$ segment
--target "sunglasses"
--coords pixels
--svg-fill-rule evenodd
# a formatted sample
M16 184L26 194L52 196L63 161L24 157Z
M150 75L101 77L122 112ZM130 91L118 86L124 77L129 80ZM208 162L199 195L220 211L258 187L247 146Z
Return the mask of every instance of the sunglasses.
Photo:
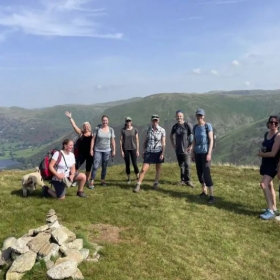
M268 122L271 124L275 124L277 127L278 123L279 122L270 121Z

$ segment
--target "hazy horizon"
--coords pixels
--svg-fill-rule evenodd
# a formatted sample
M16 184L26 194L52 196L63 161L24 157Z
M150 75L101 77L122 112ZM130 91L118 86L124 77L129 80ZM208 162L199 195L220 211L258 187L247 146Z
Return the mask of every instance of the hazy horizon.
M279 16L280 0L173 0L148 0L138 1L116 0L45 0L37 1L27 0L23 2L19 0L2 0L0 6L0 94L2 107L40 108L68 104L89 104L102 103L169 92L200 93L218 90L263 89L279 89L280 55L278 50L280 46L279 31L280 21Z

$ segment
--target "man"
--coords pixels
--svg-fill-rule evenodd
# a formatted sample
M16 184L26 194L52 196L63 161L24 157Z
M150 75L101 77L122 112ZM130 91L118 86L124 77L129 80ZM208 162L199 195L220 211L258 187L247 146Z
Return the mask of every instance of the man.
M178 110L176 114L177 123L173 125L170 135L171 144L175 150L179 167L180 167L181 177L180 185L186 185L192 187L195 185L191 182L190 175L190 168L192 144L193 138L192 125L184 120L184 115L182 111ZM174 141L174 133L175 135L175 144Z

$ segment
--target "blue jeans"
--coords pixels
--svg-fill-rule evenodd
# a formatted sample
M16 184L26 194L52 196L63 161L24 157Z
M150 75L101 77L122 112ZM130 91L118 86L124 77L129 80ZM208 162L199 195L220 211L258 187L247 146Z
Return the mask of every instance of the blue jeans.
M101 160L102 162L102 167L101 176L101 180L104 180L107 172L107 167L109 160L110 156L110 152L103 152L95 151L94 153L92 169L91 174L91 180L94 180L96 176L96 173L99 167Z

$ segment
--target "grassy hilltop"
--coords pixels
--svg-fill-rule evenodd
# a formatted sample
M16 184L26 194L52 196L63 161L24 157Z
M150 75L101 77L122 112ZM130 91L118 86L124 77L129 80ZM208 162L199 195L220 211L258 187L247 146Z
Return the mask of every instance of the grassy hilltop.
M192 177L197 186L193 189L175 185L179 177L179 169L175 163L164 164L159 192L151 189L154 176L154 167L149 171L143 183L143 189L138 195L132 192L133 185L126 185L125 180L124 165L115 165L108 169L108 187L102 187L97 184L93 191L86 189L87 199L76 198L76 188L69 188L65 202L41 198L39 190L33 195L25 199L21 197L20 180L25 171L2 171L0 182L1 194L0 198L1 210L0 231L0 242L10 236L20 237L31 228L35 228L44 224L47 211L52 208L57 212L59 221L70 229L90 242L96 242L104 247L101 252L101 257L99 263L84 263L79 266L86 279L110 279L119 280L128 279L159 280L214 279L244 279L249 280L278 279L280 271L279 263L280 251L277 245L279 241L279 222L275 220L269 221L260 220L258 216L262 208L266 206L262 192L258 186L259 176L255 167L213 166L212 173L215 187L216 201L215 205L207 205L206 200L200 200L197 196L200 191L195 174L194 166L192 166ZM47 279L45 265L41 263L25 276L23 280ZM5 268L0 274L3 280Z

